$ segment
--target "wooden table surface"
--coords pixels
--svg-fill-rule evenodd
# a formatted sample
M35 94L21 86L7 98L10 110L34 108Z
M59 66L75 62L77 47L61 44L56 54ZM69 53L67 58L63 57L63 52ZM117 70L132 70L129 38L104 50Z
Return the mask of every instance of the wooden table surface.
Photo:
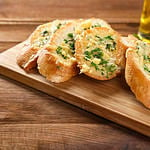
M150 150L150 139L147 137L129 129L125 128L105 119L80 109L48 95L26 86L20 83L0 75L0 150L37 150L35 149L44 150L76 150L80 149L87 150L107 149L122 150ZM125 36L129 33L136 33L138 29L141 10L143 1L141 0L48 0L0 0L0 52L2 52L9 48L26 39L35 28L39 24L55 19L86 18L93 17L97 17L105 19L118 31Z

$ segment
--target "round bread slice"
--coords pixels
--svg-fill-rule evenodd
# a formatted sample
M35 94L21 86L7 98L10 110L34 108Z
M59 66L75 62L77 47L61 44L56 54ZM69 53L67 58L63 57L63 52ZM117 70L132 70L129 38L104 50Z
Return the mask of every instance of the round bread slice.
M53 33L60 28L69 21L61 20L55 20L55 21L44 24L37 27L26 42L26 43L17 57L17 61L18 65L22 67L25 71L29 71L33 68L36 67L38 55L39 55L39 50L45 46L50 40Z
M82 21L80 20L66 24L60 29L56 31L53 35L49 44L49 45L46 46L39 56L38 60L37 60L39 72L44 76L46 77L46 79L52 82L58 83L63 82L68 80L73 76L77 74L78 74L79 70L77 67L77 63L75 57L74 58L75 48L74 46L75 42L75 29L77 25Z
M81 70L80 71L85 74L93 78L100 80L108 80L113 78L119 74L121 70L121 65L123 60L121 59L120 54L124 55L122 52L122 44L120 41L120 35L115 31L111 29L103 27L96 27L94 28L85 30L77 39L75 44L76 52L75 56L79 66Z
M126 59L127 59L126 63L125 74L125 78L127 83L130 87L132 91L135 95L137 99L138 100L144 104L147 108L150 108L150 44L146 43L142 41L137 41L136 44L136 46L128 49L126 55Z

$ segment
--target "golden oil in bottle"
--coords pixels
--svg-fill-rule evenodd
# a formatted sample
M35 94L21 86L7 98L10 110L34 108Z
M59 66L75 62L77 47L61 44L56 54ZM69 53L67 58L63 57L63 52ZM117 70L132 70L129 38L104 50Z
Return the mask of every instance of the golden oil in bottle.
M141 17L139 30L138 34L141 40L142 39L143 41L150 42L150 0L145 0L144 2L143 9Z

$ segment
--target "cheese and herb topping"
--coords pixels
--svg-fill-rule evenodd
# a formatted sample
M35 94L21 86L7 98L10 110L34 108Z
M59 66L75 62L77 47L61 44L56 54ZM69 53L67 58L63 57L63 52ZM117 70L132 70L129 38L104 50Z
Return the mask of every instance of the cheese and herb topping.
M120 70L120 68L116 63L116 51L117 47L116 36L114 35L107 35L102 33L102 35L97 33L98 32L92 32L85 35L84 34L84 39L82 43L84 63L87 64L82 66L82 72L86 72L90 70L88 68L87 70L87 66L90 66L91 69L101 75L107 78L109 78L116 70ZM95 28L94 30L96 31ZM86 69L85 67L86 66Z
M75 52L75 42L73 33L68 33L66 38L64 40L60 45L61 46L58 46L56 50L57 54L60 54L58 55L62 56L63 59L65 59L73 57L73 56Z
M91 29L97 27L104 27L111 28L110 25L107 24L104 20L98 19L89 19L84 21L76 28L75 33L77 34L81 34L84 30Z
M41 47L42 48L46 43L47 45L48 40L49 41L51 34L50 29L45 29L38 34L40 34L37 39L35 39L32 45L35 47Z
M62 23L60 23L57 25L57 29L61 29L60 28L62 25ZM63 25L64 25L64 24L63 23Z
M136 49L136 53L137 53L139 57L138 57L140 62L139 62L142 67L147 74L150 75L150 45L144 42L140 41L138 41L137 44Z
M39 26L39 29L36 30L39 32L37 37L39 38L34 39L33 43L32 44L33 47L37 47L41 48L46 45L49 41L53 33L54 33L68 22L63 21L59 22L61 21L57 20L55 21L50 24L49 23L47 24L42 25L44 26Z

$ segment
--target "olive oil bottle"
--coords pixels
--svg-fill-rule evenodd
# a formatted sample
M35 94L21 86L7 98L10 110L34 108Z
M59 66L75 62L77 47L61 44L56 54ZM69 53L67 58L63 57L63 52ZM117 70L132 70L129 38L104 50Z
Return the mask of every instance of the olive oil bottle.
M139 30L138 34L139 38L143 40L143 41L150 42L150 0L145 0L144 2L143 9L141 17Z

